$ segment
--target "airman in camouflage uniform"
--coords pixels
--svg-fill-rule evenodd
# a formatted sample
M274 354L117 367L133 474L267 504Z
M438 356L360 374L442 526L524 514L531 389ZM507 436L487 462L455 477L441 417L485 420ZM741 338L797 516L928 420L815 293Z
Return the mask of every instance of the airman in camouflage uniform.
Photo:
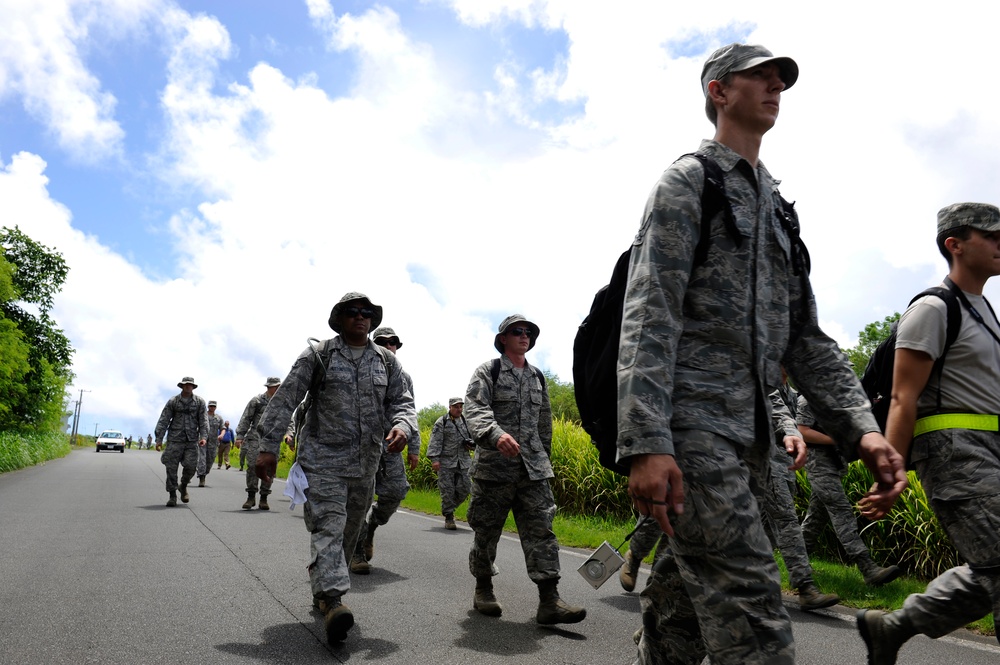
M386 524L405 498L410 488L400 453L384 450L375 479L374 493L378 497L366 517L354 551L351 557L350 572L361 574L369 574L371 569L369 562L374 556L374 533L378 527ZM391 327L380 327L371 334L374 343L394 354L402 346L402 342ZM410 437L407 443L407 460L411 470L415 469L419 460L420 444L420 437ZM408 391L413 395L413 382L409 374L403 370L403 379ZM386 423L386 434L391 428L391 423Z
M794 219L778 218L784 207L774 179L758 159L762 136L776 121L781 91L795 83L799 69L792 59L775 57L763 47L733 44L716 51L705 64L701 78L708 116L716 126L715 140L703 141L699 150L720 166L732 217L725 208L709 220L707 255L695 265L695 249L701 234L701 195L706 182L702 162L690 156L677 160L654 187L632 247L620 342L618 459L630 467L630 490L640 514L652 514L669 535L672 554L654 574L641 596L644 628L638 651L638 663L699 663L707 653L715 665L789 664L795 662L791 623L781 600L779 575L753 494L746 456L767 460L773 442L768 395L779 382L782 363L839 441L857 449L875 471L880 495L898 495L906 484L903 461L882 438L859 383L837 345L818 326L804 249L793 238Z
M181 499L185 503L189 503L188 484L195 475L199 448L205 445L208 428L205 401L192 393L197 387L192 377L185 377L176 385L181 389L181 393L170 398L165 405L155 428L156 451L161 450L165 433L168 439L167 446L161 456L161 462L166 466L166 490L169 496L166 506L171 507L176 506L176 491L178 486L177 467L181 465L183 470L180 482Z
M828 521L832 526L837 539L843 547L849 560L857 566L867 585L880 586L895 580L902 572L898 566L881 567L873 559L859 532L857 517L846 495L842 482L847 469L847 465L831 438L824 433L813 414L809 404L804 396L798 397L796 421L809 448L806 469L811 489L807 513L801 525L801 531L806 545L815 546Z
M903 644L917 633L937 638L990 614L1000 616L1000 438L997 415L1000 410L1000 323L982 292L989 278L1000 274L1000 208L985 203L957 203L938 211L937 243L950 268L945 285L960 299L961 320L958 335L938 368L934 365L944 354L947 315L944 300L931 295L918 299L903 313L896 331L892 396L885 434L894 447L913 463L936 516L966 564L948 570L930 582L924 593L909 595L901 609L887 614L876 610L858 611L858 628L866 644L869 665L893 665ZM863 508L886 510L869 501Z
M469 445L472 445L472 438L465 418L462 414L465 401L460 397L454 397L449 400L449 412L440 417L433 425L427 450L427 455L438 478L438 484L446 530L457 530L454 518L454 511L469 495L471 484L469 473L471 465Z
M206 478L216 457L219 444L218 436L221 430L224 421L222 417L216 414L217 402L211 399L208 403L207 421L208 425L208 433L205 447L199 447L199 455L197 469L197 474L199 478L199 487L205 487Z
M303 350L270 403L261 424L261 451L256 464L258 475L269 480L274 475L280 443L288 428L295 410L310 392L302 423L296 428L297 461L307 478L305 524L311 535L311 561L308 567L315 606L324 612L327 637L331 643L343 640L354 623L353 613L341 600L351 585L346 555L353 551L372 495L374 478L386 441L390 452L400 452L411 437L419 437L414 402L403 377L403 370L394 355L369 341L368 330L382 321L382 309L361 293L346 294L332 309L328 323L338 336ZM392 426L386 435L386 422Z
M501 616L502 608L494 596L492 581L497 546L508 513L513 512L525 558L529 578L538 585L540 598L536 621L541 624L574 623L585 619L586 609L567 605L558 595L557 586L560 572L559 545L551 527L556 509L549 479L554 477L550 461L552 433L552 420L546 381L540 372L526 362L525 355L536 343L540 328L520 315L511 315L499 327L493 346L501 353L500 359L485 362L476 369L470 381L465 399L468 428L477 446L471 469L472 491L467 517L475 536L469 557L470 571L477 580L473 608L488 616Z
M259 510L269 511L269 504L267 498L271 490L271 481L258 478L255 465L260 448L260 434L257 427L271 399L282 382L279 377L268 377L265 383L265 392L257 395L250 399L237 426L236 439L236 448L246 452L247 459L246 476L246 490L248 497L242 506L243 510L250 510L256 505L255 498L259 487L260 495Z

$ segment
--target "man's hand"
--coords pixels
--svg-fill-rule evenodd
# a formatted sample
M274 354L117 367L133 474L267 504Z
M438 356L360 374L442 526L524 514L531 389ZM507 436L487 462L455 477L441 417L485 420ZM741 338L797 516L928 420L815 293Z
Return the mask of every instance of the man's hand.
M160 442L156 442L155 445L155 449L157 452L161 451L162 447L162 443Z
M791 463L786 469L794 471L802 468L806 462L807 454L807 449L805 441L799 436L791 435L784 436L783 442L786 452L793 458Z
M274 453L260 452L255 463L255 472L258 478L262 481L269 484L272 482L276 473L277 459Z
M862 437L858 445L859 457L872 472L876 481L872 487L858 503L861 513L869 519L876 520L885 516L891 509L896 499L908 485L903 457L888 443L881 433L869 432Z
M439 461L436 461L432 462L432 468L435 473L436 473L440 470L441 464Z
M283 440L289 449L293 451L295 450L295 440L293 436L289 434L286 434Z
M506 457L511 459L518 456L520 451L520 447L518 443L511 435L503 433L497 442L496 447L499 452Z
M671 510L678 515L684 513L683 498L683 480L682 473L672 455L662 454L648 454L632 457L629 478L629 492L637 509L641 515L651 515L668 535L673 536L674 532L667 513Z
M207 442L206 439L200 439L198 443L199 447L203 447L205 446Z
M407 442L407 436L402 430L397 427L393 427L389 434L384 440L388 443L387 450L392 453L398 453L402 451Z
M243 439L236 439L235 442L235 446L238 451L240 449L243 442Z
M419 463L419 455L413 454L408 454L407 457L409 468L412 471L416 469Z

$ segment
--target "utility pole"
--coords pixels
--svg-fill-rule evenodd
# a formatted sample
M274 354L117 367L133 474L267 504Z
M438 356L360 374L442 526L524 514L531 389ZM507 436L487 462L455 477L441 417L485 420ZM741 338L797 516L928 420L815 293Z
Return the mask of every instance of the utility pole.
M71 438L71 445L73 446L77 445L79 423L82 407L82 394L85 392L92 392L89 390L80 389L79 399L75 403L75 407Z

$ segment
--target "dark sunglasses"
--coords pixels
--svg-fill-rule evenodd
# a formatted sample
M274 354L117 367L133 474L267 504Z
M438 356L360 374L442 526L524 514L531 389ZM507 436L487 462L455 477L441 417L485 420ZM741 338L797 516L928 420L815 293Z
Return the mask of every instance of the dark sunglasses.
M349 307L346 307L341 310L341 314L352 318L357 316L360 314L363 318L372 319L375 313L374 309L367 307L360 307L353 306Z
M530 338L534 338L534 331L529 328L515 327L513 328L508 328L505 334L516 336L526 335Z
M374 341L379 346L385 347L390 345L398 347L399 346L399 342L398 338L388 338L380 337Z

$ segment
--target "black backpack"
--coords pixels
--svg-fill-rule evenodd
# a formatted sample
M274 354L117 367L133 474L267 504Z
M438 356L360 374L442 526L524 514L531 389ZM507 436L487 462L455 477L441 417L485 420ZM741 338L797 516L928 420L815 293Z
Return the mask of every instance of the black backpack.
M622 475L629 475L628 467L617 463L618 405L617 366L624 301L632 246L618 258L609 284L597 292L588 315L579 327L574 343L573 362L574 392L583 427L598 450L600 465ZM696 152L681 157L693 156L702 163L705 178L701 202L701 231L694 253L694 267L702 264L707 258L710 236L710 221L722 211L725 229L739 246L742 240L725 189L722 170L714 160L704 153ZM782 199L779 217L792 243L795 274L809 271L809 255L800 238L798 221L793 204Z
M871 403L871 409L882 432L885 432L891 399L897 329L897 323L892 323L890 335L877 346L867 364L861 379L862 386ZM940 390L941 376L945 359L950 348L957 338L961 325L961 310L960 297L955 291L959 288L946 278L947 287L936 286L924 290L911 299L910 304L925 296L934 296L942 299L946 305L947 319L945 344L942 354L936 360L932 368L931 377L937 376L937 411L941 411L941 394Z

